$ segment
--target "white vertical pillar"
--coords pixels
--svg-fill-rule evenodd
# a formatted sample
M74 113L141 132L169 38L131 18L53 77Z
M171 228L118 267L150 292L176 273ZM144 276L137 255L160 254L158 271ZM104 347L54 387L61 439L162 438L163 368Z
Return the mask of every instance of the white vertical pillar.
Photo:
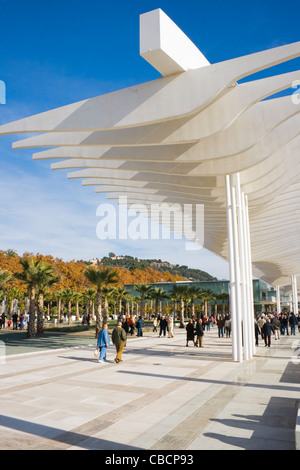
M247 268L245 230L245 222L242 199L242 195L240 185L240 176L238 172L235 176L236 194L237 203L238 225L239 254L240 270L241 293L242 325L243 329L244 351L244 359L249 361L250 357L250 348L249 331L250 327L249 322L249 314L247 298L248 297L247 286L247 274L246 270Z
M280 294L280 286L276 286L276 300L277 308L276 306L277 312L277 314L280 314L281 313L281 309Z
M249 214L248 197L243 192L244 196L245 217L247 246L246 247L247 252L248 272L247 270L248 276L248 298L249 314L250 334L250 338L251 358L254 353L256 349L255 344L254 316L254 307L253 286L252 265L251 246L250 231Z
M231 200L230 179L229 175L226 175L226 192L227 214L228 245L229 255L230 284L230 309L231 321L232 343L232 357L233 361L238 361L238 343L237 336L238 330L237 326L236 305L236 292L234 262L233 234L232 227L232 205Z
M293 308L294 314L297 315L298 311L298 303L297 286L297 279L295 275L293 275L292 278L292 292Z
M298 298L297 281L297 277L295 274L294 278L295 286L295 310L294 312L296 316L298 313Z
M237 211L236 198L235 179L235 175L231 175L230 178L231 209L232 213L232 229L233 249L234 271L235 275L234 278L235 288L236 310L236 328L237 350L237 360L242 363L243 357L242 334L242 308L241 295L240 274L239 253L238 232Z

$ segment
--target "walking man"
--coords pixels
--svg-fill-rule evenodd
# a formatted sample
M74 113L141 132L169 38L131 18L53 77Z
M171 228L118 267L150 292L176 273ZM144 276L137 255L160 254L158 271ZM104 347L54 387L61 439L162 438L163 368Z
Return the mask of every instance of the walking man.
M195 343L194 343L196 347L203 347L203 340L204 332L201 319L197 319L195 332L196 334L196 339Z
M291 335L295 335L297 333L295 333L296 331L297 319L294 313L292 312L289 318L289 323L291 330Z
M264 336L265 343L265 347L270 347L271 345L271 336L272 332L274 335L275 331L275 330L272 324L271 323L269 318L267 318L266 323L263 325L262 332Z
M159 326L160 326L160 330L159 337L161 337L163 332L164 337L165 335L166 337L166 332L168 325L167 318L166 320L165 316L161 316L163 317L161 318Z
M117 325L114 329L112 333L112 341L116 348L116 358L113 360L117 363L122 362L122 353L124 348L126 344L126 340L127 338L125 330L122 327L122 321L118 321Z
M106 361L106 356L107 348L109 348L110 344L109 335L107 330L108 326L106 323L105 323L99 333L97 343L98 347L100 351L99 360L100 364Z

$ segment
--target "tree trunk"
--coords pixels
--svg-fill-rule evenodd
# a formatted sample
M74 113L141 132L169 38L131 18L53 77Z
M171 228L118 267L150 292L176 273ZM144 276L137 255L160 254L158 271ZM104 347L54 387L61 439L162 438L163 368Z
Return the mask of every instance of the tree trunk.
M31 287L30 292L30 296L29 315L29 320L27 334L27 338L32 338L36 336L35 327L35 287Z
M193 319L195 316L195 302L193 298L191 301L191 313Z
M43 293L39 291L38 298L37 319L37 336L41 336L44 334L43 313L44 302Z
M59 324L61 322L62 310L62 304L61 299L58 299L57 302L57 312L58 320Z
M79 303L80 302L76 301L76 321L79 321Z
M144 296L142 294L140 302L140 314L142 318L144 318L144 314L145 306Z
M185 327L184 322L184 302L183 298L180 298L180 326L178 327L183 328Z
M72 318L71 305L71 301L69 301L68 304L67 312L68 322L69 326L72 322Z

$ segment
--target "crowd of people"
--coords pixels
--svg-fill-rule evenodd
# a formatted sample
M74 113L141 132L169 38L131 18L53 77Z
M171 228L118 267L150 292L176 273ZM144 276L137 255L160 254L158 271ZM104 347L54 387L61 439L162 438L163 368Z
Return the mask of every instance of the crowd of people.
M12 327L13 330L21 330L26 329L29 321L29 314L23 315L25 314L22 314L18 315L15 311L10 317L11 318L7 320L5 313L2 313L0 317L0 329L5 329L6 327L9 329Z
M295 335L297 327L300 333L300 312L296 316L293 312L279 313L268 313L256 314L254 320L254 326L256 346L259 346L259 337L263 340L266 347L270 347L272 336L276 340L280 340L280 337L286 335ZM202 314L190 319L186 326L186 345L188 348L190 340L195 347L203 347L204 332L210 330L214 324L217 328L219 338L223 337L230 338L231 334L231 319L229 314L219 314L215 317ZM116 348L116 354L115 362L122 362L122 353L126 344L127 336L136 334L139 338L143 336L144 321L142 316L119 316L116 327L113 330L111 337L112 341ZM174 338L174 319L173 315L159 315L153 319L153 333L159 333L158 337L162 337ZM98 336L97 343L97 356L99 353L99 362L104 362L106 359L106 353L107 349L110 345L107 322L102 328ZM20 317L15 312L7 322L7 327L15 330L20 329L25 329L29 319L28 316L20 315ZM6 324L6 317L3 313L0 317L0 328L4 328ZM90 324L89 319L85 318L82 323Z
M271 339L273 336L276 340L280 340L281 335L295 335L297 326L300 333L300 319L299 312L297 315L292 312L286 313L279 313L281 314L271 313L267 314L263 313L261 315L257 314L255 318L254 324L255 330L256 346L260 345L259 344L259 338L261 337L265 344L265 347L271 347Z

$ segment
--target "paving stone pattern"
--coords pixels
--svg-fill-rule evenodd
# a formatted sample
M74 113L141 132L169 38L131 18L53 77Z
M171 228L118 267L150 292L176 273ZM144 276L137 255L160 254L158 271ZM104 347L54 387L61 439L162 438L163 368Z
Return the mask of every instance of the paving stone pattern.
M143 338L129 337L121 364L114 363L115 352L113 346L109 350L106 363L101 364L93 357L95 339L73 335L43 338L38 347L30 344L30 352L25 348L26 340L15 336L12 344L7 340L9 355L0 357L0 449L65 450L85 449L92 450L242 450L295 450L295 426L300 394L300 366L292 355L299 336L286 336L271 344L271 348L265 348L261 339L254 359L240 364L231 360L231 339L217 337L217 330L214 328L204 336L204 348L185 347L185 331L176 329L175 338L158 338L154 333L146 333ZM0 334L4 346L7 336Z

